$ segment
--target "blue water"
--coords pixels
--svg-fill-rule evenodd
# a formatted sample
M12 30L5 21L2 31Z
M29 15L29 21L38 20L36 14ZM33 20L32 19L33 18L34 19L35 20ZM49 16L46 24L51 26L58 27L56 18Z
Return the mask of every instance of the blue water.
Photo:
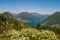
M31 26L35 26L42 21L39 20L38 21L30 22L25 23L29 25Z
M35 22L27 22L26 24L30 25L31 26L36 26L38 24Z
M41 19L33 22L27 22L26 24L30 25L31 26L36 26L37 24L42 22L44 20Z

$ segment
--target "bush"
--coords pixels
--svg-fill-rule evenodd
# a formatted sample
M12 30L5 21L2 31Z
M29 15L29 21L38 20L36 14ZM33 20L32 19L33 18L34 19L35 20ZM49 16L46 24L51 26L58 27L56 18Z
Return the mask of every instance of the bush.
M22 31L10 30L6 32L4 32L4 34L6 37L10 37L10 40L59 40L57 37L54 32L46 30L42 30L40 31L33 28L28 28L24 29L20 30Z

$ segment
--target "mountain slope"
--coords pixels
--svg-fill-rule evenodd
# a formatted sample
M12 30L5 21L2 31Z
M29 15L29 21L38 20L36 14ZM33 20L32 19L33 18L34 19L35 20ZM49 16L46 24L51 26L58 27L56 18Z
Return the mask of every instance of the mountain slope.
M37 23L41 22L50 15L45 15L34 12L34 13L22 12L16 15L13 15L15 18L16 19L21 21L31 26L33 26L37 25Z
M20 21L14 19L11 13L9 12L5 12L1 14L0 17L0 33L6 30L16 29L17 30L21 30L23 28L27 28L29 26L24 23Z
M32 21L30 22L38 21L42 21L50 15L44 15L36 13L34 13L22 12L23 13L19 13L16 18L16 15L15 18L19 19L25 21L23 20L28 21Z
M44 20L43 24L46 25L60 25L60 12L55 12L55 13Z
M33 13L23 12L19 14L18 17L19 18L22 20L33 21L37 21L35 20L39 19L39 17L34 15L31 14Z

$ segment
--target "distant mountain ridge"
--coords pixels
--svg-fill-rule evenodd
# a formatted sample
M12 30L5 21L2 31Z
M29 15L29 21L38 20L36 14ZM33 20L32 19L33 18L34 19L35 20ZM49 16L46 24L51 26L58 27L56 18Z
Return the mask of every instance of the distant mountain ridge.
M50 15L46 15L40 14L36 12L32 13L26 12L22 12L16 15L13 16L16 18L16 19L26 23L29 25L37 25L37 23L41 22Z
M36 13L30 13L26 12L22 12L18 14L17 17L18 18L22 20L34 21L36 21L38 19L43 18L48 16L50 15L44 15Z
M23 20L33 21L37 21L35 20L39 19L39 17L34 15L31 13L25 12L23 12L21 13L17 16Z

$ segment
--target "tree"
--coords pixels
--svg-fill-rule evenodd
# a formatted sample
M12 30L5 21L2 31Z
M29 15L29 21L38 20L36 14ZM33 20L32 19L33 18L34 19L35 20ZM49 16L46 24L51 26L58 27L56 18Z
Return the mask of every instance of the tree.
M36 28L40 30L41 29L42 29L41 23L38 23L36 27Z

